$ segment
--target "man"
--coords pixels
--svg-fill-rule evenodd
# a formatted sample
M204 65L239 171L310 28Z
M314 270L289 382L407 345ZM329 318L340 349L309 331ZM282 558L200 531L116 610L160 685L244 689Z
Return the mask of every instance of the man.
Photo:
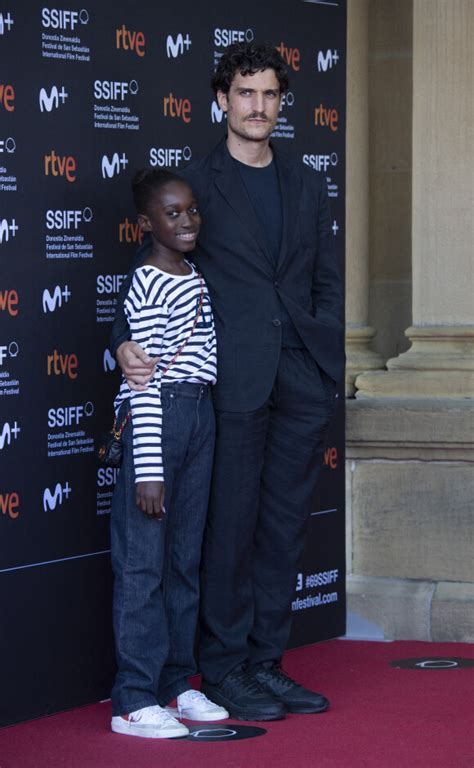
M200 656L203 692L230 712L232 717L245 720L269 720L284 717L286 712L322 712L330 705L323 695L304 689L283 672L280 662L290 634L290 605L327 430L334 406L336 382L343 374L342 287L335 256L325 181L321 175L289 161L269 143L283 95L289 86L285 64L273 46L255 43L230 45L220 61L212 82L220 108L227 113L227 137L208 155L182 171L194 189L204 220L194 258L209 285L216 325L218 356L218 380L214 394L217 423L217 440L211 497L202 561ZM145 387L154 363L128 337L124 319L119 312L111 342L126 378L138 389Z

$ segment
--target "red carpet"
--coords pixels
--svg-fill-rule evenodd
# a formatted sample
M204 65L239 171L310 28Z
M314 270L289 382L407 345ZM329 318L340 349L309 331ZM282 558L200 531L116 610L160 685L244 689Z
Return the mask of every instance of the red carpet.
M391 661L409 658L438 657L474 658L474 647L462 644L435 644L416 642L379 643L344 641L331 641L290 652L285 657L285 669L304 684L327 693L333 709L321 715L290 716L284 721L255 724L266 728L268 733L257 738L229 742L163 741L145 740L112 734L109 730L110 703L96 704L1 730L0 735L0 768L189 768L348 768L474 768L472 693L474 689L474 667L423 671L389 667Z

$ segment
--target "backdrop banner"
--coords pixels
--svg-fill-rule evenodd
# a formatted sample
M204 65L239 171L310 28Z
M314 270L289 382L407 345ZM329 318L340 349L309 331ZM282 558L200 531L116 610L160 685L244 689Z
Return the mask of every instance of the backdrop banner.
M243 0L233 7L211 2L145 3L117 0L85 5L63 0L57 8L25 0L20 4L0 4L0 450L0 591L2 687L0 724L4 725L108 697L114 672L111 602L109 514L117 470L99 468L95 458L95 439L112 421L112 404L120 376L108 347L118 292L140 239L129 184L136 169L148 165L178 169L211 149L225 132L225 117L215 101L208 81L227 43L265 39L277 47L290 68L290 89L284 98L274 136L275 144L295 159L327 177L338 257L343 265L344 237L346 2ZM345 633L344 488L344 396L341 390L308 530L307 544L295 587L291 646L306 644Z

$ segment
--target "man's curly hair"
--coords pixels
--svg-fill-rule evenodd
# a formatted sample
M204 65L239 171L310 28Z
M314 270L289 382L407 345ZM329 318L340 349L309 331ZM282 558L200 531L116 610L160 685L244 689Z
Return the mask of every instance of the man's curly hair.
M211 85L216 95L219 90L227 95L234 77L238 72L244 76L268 69L273 69L279 83L280 93L285 93L289 87L288 71L283 59L274 46L269 43L236 43L228 46L220 60L214 75L211 81Z

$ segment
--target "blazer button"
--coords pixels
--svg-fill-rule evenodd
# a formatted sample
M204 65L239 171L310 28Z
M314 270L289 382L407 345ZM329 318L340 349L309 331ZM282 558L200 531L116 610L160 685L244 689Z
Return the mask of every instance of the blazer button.
M281 320L277 318L273 320L272 323L274 327L280 327L282 324Z
M274 282L274 287L278 289L279 287L279 282L277 281Z

